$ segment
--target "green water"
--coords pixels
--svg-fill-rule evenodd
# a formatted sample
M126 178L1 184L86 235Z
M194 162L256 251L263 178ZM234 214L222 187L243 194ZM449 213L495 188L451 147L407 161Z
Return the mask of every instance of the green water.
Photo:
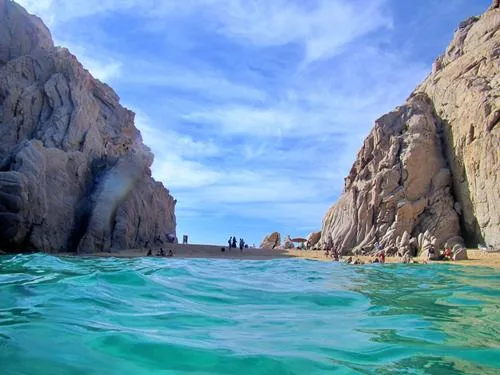
M162 259L155 258L127 259L60 258L47 255L0 256L0 374L242 374L500 374L500 271L495 269L446 265L386 265L354 266L298 260L247 261Z

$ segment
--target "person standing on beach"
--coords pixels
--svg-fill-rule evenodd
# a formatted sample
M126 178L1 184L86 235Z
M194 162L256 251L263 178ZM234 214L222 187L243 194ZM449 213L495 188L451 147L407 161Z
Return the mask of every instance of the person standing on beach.
M379 263L383 264L385 263L385 259L386 255L384 250L382 250L378 252L377 255L379 262Z
M234 248L238 247L236 245L237 241L235 236L233 236L232 243L232 247Z
M244 240L241 238L240 237L239 244L240 252L242 252L244 247Z
M230 237L228 241L228 251L230 251L232 244L233 237Z

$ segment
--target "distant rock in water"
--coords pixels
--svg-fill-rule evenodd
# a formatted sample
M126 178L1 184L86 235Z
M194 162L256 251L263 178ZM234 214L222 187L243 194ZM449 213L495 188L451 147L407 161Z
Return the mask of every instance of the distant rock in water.
M480 17L472 17L461 24L445 54L435 61L432 72L410 97L407 103L377 120L375 126L366 139L345 182L344 192L338 201L327 213L323 221L321 246L333 246L344 252L357 251L374 252L377 241L381 248L395 250L404 238L414 244L419 235L427 232L434 240L436 247L442 247L447 241L458 246L460 235L471 247L483 242L496 247L500 246L500 130L500 12L498 1L494 1L489 10Z
M27 13L22 7L9 0L0 0L0 248L15 250L37 250L51 252L71 251L84 252L141 247L147 244L167 242L167 235L175 232L175 202L163 185L152 179L150 169L153 159L152 153L142 142L141 134L134 125L134 113L122 107L116 94L110 87L93 78L67 49L54 47L50 33L40 19Z

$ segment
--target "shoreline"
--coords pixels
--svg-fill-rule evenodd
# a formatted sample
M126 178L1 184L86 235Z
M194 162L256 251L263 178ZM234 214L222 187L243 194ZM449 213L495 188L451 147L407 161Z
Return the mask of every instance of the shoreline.
M228 252L225 246L225 252L221 251L222 246L206 245L192 245L168 244L164 246L165 252L171 249L175 252L173 258L181 258L192 259L196 258L209 259L254 260L289 259L305 259L326 262L333 262L332 258L325 256L324 251L318 250L299 250L295 249L285 250L276 250L253 248L244 249L242 253L238 248L232 249ZM482 266L496 268L500 268L500 252L489 252L477 249L467 249L469 259L457 261L431 261L427 264L447 264L469 266ZM146 257L148 249L131 249L114 252L101 252L84 254L64 253L55 254L53 255L84 257L106 257L127 258ZM359 259L368 264L375 256L353 256L353 259ZM399 257L386 257L386 263L400 263ZM412 258L420 264L423 264L423 258ZM154 248L152 258L160 258L155 254L159 250Z

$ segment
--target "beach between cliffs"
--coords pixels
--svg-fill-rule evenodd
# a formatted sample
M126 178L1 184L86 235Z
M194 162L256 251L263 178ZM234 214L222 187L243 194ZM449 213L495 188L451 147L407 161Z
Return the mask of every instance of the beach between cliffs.
M156 255L158 249L154 249L151 258L157 258L161 259L170 258L209 258L239 260L265 260L293 258L303 259L326 262L333 262L332 258L325 255L325 251L292 249L284 250L278 250L255 248L244 249L242 252L238 249L232 249L228 252L227 247L211 245L193 244L189 245L177 244L169 244L164 247L164 251L173 250L174 257L160 257ZM465 260L451 261L430 261L429 264L451 264L465 266L482 266L500 268L500 252L490 252L477 249L467 249L469 259ZM64 253L57 255L71 256L108 257L125 258L146 257L149 249L129 249L116 252L96 252L85 254ZM385 263L401 263L400 257L395 256L388 256ZM369 261L375 258L372 256L355 256L367 265L371 264ZM424 258L417 257L413 259L420 264L424 264ZM343 256L346 260L349 256Z

